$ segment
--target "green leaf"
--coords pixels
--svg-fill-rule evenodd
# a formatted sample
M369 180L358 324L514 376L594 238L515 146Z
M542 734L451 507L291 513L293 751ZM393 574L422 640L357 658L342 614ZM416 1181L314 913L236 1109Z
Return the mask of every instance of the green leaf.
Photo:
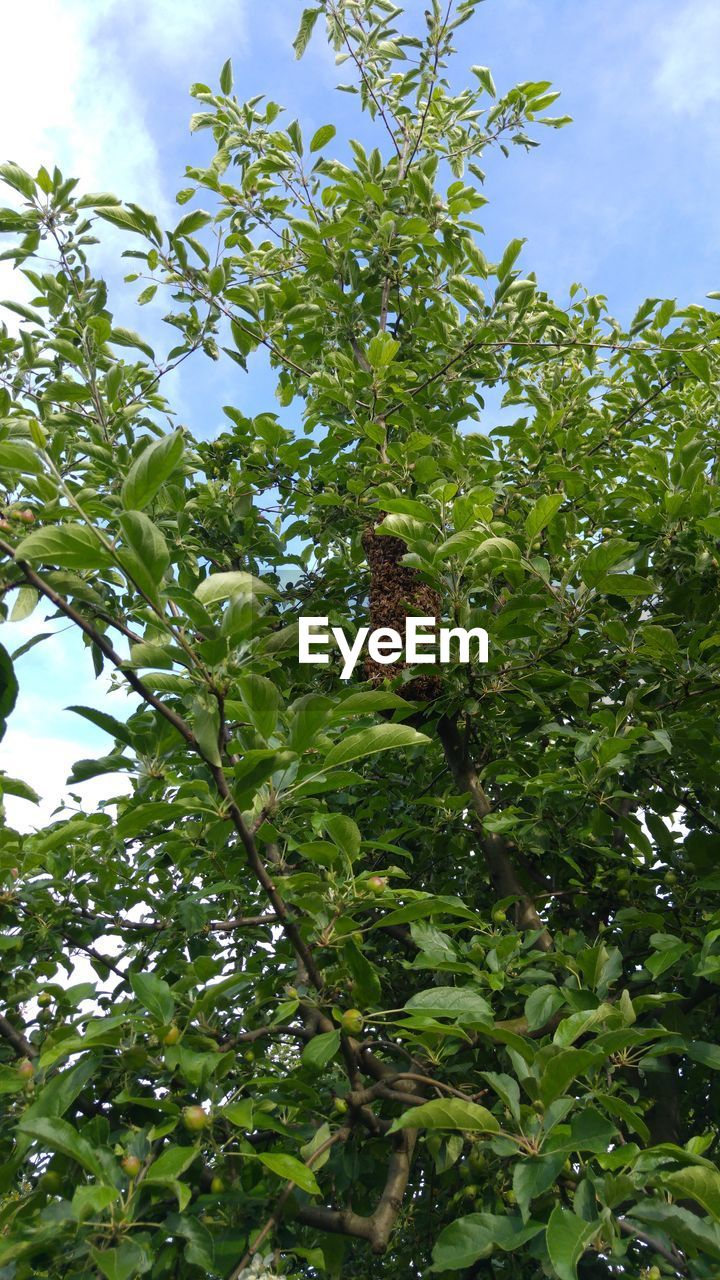
M502 282L509 274L523 247L525 239L516 239L511 240L504 252L497 269L497 277Z
M250 722L265 741L273 734L277 724L280 701L280 696L277 686L266 677L257 675L242 676L236 683Z
M631 574L611 573L602 576L596 584L596 590L601 593L618 595L626 599L634 599L638 597L646 597L652 595L656 589L654 584L649 580L643 577Z
M276 590L249 573L239 571L213 573L200 582L194 593L196 598L204 605L212 604L239 596L277 597Z
M512 1252L540 1233L542 1226L539 1222L524 1225L518 1216L475 1213L454 1221L440 1233L433 1250L433 1264L431 1271L442 1274L449 1271L463 1270L479 1260L488 1258L498 1249L505 1252Z
M130 747L134 747L134 738L126 724L107 713L93 708L74 705L70 705L67 710L79 715L91 723L102 729L116 739Z
M138 511L147 506L178 466L182 458L184 447L182 432L178 430L148 444L134 461L123 483L121 493L122 502L126 510Z
M525 1002L524 1013L528 1023L528 1031L534 1031L544 1026L552 1017L555 1012L565 1003L566 997L557 987L549 984L544 984L534 990Z
M307 8L303 11L298 32L293 43L293 48L295 53L296 59L300 59L303 55L309 43L315 24L322 9L318 8Z
M360 852L361 844L361 834L355 822L346 815L336 814L329 814L323 818L324 828L334 842L343 850L350 861L355 860Z
M409 1109L394 1121L389 1132L395 1132L401 1129L461 1130L470 1132L497 1133L500 1128L499 1122L486 1108L475 1103L454 1098L439 1098Z
M520 1092L517 1080L506 1074L486 1071L480 1072L483 1078L493 1089L501 1099L516 1121L520 1123Z
M131 1241L127 1241L118 1247L104 1250L92 1248L92 1257L95 1265L108 1280L130 1280L139 1275L147 1272L151 1264L145 1250Z
M413 540L426 538L428 534L425 524L414 517L400 513L392 513L385 516L381 523L376 526L375 530L376 536L387 536L399 538L406 542L412 542Z
M315 1036L305 1045L301 1057L303 1065L320 1073L336 1055L339 1049L341 1037L339 1030L322 1033Z
M695 1166L662 1175L662 1186L678 1199L693 1199L705 1209L716 1221L720 1222L720 1172L702 1167Z
M551 521L558 511L564 500L564 493L544 495L538 499L528 514L525 521L525 532L529 541L533 540Z
M72 1200L73 1215L80 1221L84 1218L89 1216L98 1217L113 1203L120 1197L120 1191L117 1187L91 1185L93 1186L80 1186L75 1190Z
M635 544L620 538L611 538L595 546L585 558L581 572L582 580L590 587L594 587L614 564L627 559L634 548Z
M312 1195L320 1195L321 1191L312 1170L294 1157L283 1153L260 1153L257 1158L272 1172L285 1180L293 1182L303 1190Z
M158 245L162 245L162 233L155 218L134 206L104 206L95 205L96 211L99 217L108 222L123 229L130 230L151 239Z
M153 583L160 583L170 561L170 555L165 538L157 526L142 511L127 511L121 516L120 521L124 536L124 540L143 569L147 571Z
M381 711L400 708L406 710L414 705L396 694L379 690L364 690L350 695L337 704L333 709L330 716L331 723L340 721L351 715L363 715Z
M102 1165L90 1143L78 1133L72 1125L56 1116L48 1117L26 1115L21 1119L18 1127L24 1135L38 1141L43 1149L60 1153L75 1161L101 1181L105 1181L106 1176Z
M569 1046L592 1029L596 1025L606 1020L613 1011L613 1006L607 1002L591 1010L582 1010L563 1019L559 1024L553 1036L553 1042L563 1047Z
M598 1063L598 1054L592 1051L583 1049L567 1048L550 1058L543 1070L540 1080L540 1097L546 1106L565 1093L569 1085L576 1079Z
M185 1260L189 1265L201 1268L203 1275L213 1274L216 1270L214 1242L213 1235L198 1219L188 1215L172 1214L166 1220L165 1224L169 1232L186 1240L187 1244L184 1253Z
M18 692L18 686L14 671L12 660L4 646L0 644L0 740L5 732L7 719L14 708Z
M394 360L400 349L400 343L385 331L381 331L372 338L367 347L367 357L373 369L380 370L387 368ZM416 525L413 517L408 517L412 527ZM383 525L391 518L390 513L385 518ZM402 514L399 519L403 520ZM394 520L398 519L395 515Z
M362 1008L371 1008L379 1002L381 993L381 984L377 971L351 938L343 944L343 955L353 979L353 993Z
M591 1241L599 1229L599 1222L586 1222L567 1209L559 1206L553 1210L548 1223L546 1236L548 1252L558 1280L577 1280L577 1266Z
M96 535L84 525L68 524L35 529L16 546L16 559L38 564L46 564L75 569L107 568L113 560Z
M665 1201L653 1200L647 1197L629 1211L633 1216L627 1220L631 1222L637 1218L641 1231L649 1224L651 1228L659 1227L661 1231L666 1232L680 1248L690 1251L699 1251L701 1255L720 1261L720 1229L715 1222L703 1220L694 1213L675 1204L669 1204Z
M23 195L32 200L35 194L35 182L29 173L13 162L0 163L0 178L8 185Z
M115 345L124 347L135 348L141 351L150 359L154 359L154 353L152 347L146 342L135 331L125 327L114 327L111 332L108 341Z
M228 1105L222 1108L221 1114L232 1124L245 1130L251 1130L253 1126L253 1119L254 1105L251 1099L244 1099Z
M465 987L435 986L414 995L405 1003L405 1009L412 1012L420 1012L436 1017L448 1017L460 1022L465 1021L486 1023L492 1021L492 1009L486 1000L475 991Z
M692 373L707 385L712 386L712 374L708 357L700 351L688 350L686 351L680 351L681 358Z
M294 757L291 753L278 751L271 749L255 749L246 752L241 760L235 765L233 770L237 785L237 790L240 795L254 795L268 778L278 770L288 766Z
M192 235L205 226L211 221L211 215L203 210L193 210L180 219L172 234L173 238L186 237Z
M513 1173L513 1189L524 1223L529 1219L531 1201L542 1194L555 1184L557 1177L565 1162L566 1157L564 1152L518 1161L515 1165Z
M490 69L483 66L475 65L470 69L477 77L483 87L489 93L492 98L496 97L496 87Z
M228 95L231 93L233 86L233 78L232 63L231 59L227 59L221 70L219 80L220 86L223 94Z
M394 750L407 747L426 746L430 741L429 737L405 725L383 724L349 735L345 735L330 751L324 761L324 767L328 768L343 764L387 750Z
M329 720L333 707L332 700L322 695L309 692L294 702L291 708L291 716L289 725L288 746L301 755L316 739Z
M17 622L22 621L33 613L40 599L38 591L34 588L29 586L20 587L14 603L10 617L10 622Z
M43 470L42 462L36 450L30 445L6 441L0 443L0 470L16 471L22 474L40 475Z
M131 972L130 977L130 984L134 993L140 1002L160 1023L165 1024L171 1022L174 1014L175 1004L171 989L167 982L151 972Z
M698 1040L689 1040L685 1051L691 1059L713 1070L720 1071L720 1045L718 1045Z
M321 150L336 134L336 128L330 123L320 127L312 137L309 148L311 153Z
M198 1156L200 1150L195 1146L189 1147L171 1147L164 1150L155 1161L151 1164L144 1177L144 1183L156 1184L173 1182L188 1169Z

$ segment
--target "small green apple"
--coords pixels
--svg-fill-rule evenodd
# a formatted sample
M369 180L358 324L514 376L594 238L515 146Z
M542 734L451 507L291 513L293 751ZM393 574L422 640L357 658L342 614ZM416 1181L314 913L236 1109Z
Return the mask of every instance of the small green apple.
M351 1008L344 1012L341 1019L340 1025L343 1032L350 1035L358 1034L363 1030L364 1024L364 1018L361 1012L355 1008Z
M200 1132L207 1127L210 1118L205 1110L200 1106L195 1105L184 1107L182 1114L182 1118L184 1126L189 1132Z

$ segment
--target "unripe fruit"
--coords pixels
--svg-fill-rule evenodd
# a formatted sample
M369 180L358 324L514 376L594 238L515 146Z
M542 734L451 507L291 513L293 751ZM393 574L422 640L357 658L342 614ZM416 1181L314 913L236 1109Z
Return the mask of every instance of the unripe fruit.
M497 924L504 923L507 919L507 913L501 908L497 908L492 911L492 921Z
M52 1004L53 998L49 992L41 992L38 996L38 1004L40 1008L46 1008Z
M199 1132L203 1130L209 1122L209 1117L202 1107L198 1106L188 1106L183 1109L182 1116L183 1123L186 1129L190 1132Z
M678 877L675 871L671 869L664 875L664 883L669 886L675 885L678 881Z
M27 1082L31 1081L34 1077L35 1073L35 1069L33 1063L27 1058L21 1061L17 1067L17 1072L21 1079Z
M532 1108L535 1113L539 1115L544 1115L545 1107L543 1103L540 1099L536 1099L532 1104Z
M211 1179L210 1190L214 1195L219 1195L224 1191L225 1187L224 1181L221 1177L216 1175Z
M646 1272L647 1280L662 1280L661 1272L658 1266L654 1265Z
M341 1030L347 1034L357 1034L361 1032L364 1026L364 1019L362 1014L358 1009L352 1008L344 1012L341 1019Z
M345 1099L340 1097L334 1097L333 1103L336 1113L343 1115L347 1113L348 1109L348 1105Z
M619 883L626 883L630 878L630 871L626 867L622 867L617 870L616 877Z
M131 1178L136 1178L142 1167L142 1162L138 1156L130 1154L124 1157L120 1162L122 1170Z
M171 1046L176 1044L180 1038L180 1029L174 1024L172 1024L169 1029L164 1038L164 1044L167 1046Z
M63 1181L59 1173L55 1170L47 1170L40 1178L38 1184L39 1189L49 1195L57 1195L61 1193L63 1186Z
M252 1064L255 1060L255 1052L250 1048L244 1052L243 1056L246 1062Z
M376 894L382 893L387 888L387 881L386 877L375 875L369 877L367 883L372 892Z

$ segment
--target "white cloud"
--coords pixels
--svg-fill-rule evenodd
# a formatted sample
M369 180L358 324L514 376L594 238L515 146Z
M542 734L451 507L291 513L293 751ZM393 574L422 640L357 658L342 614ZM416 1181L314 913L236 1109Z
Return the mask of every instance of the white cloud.
M42 608L23 622L2 625L0 639L10 653L38 633L53 632L52 638L41 642L15 662L20 694L0 746L0 768L9 776L29 783L41 798L41 805L8 795L4 801L8 823L22 831L44 826L59 805L67 803L70 791L80 795L84 809L96 809L98 802L128 790L129 782L124 774L104 775L69 788L66 781L76 760L94 758L109 753L113 743L108 734L67 709L71 704L100 708L120 719L126 719L136 699L129 700L122 692L112 692L107 674L95 679L90 655L77 632L61 622L45 622Z
M193 0L29 0L26 4L4 6L2 20L5 53L0 89L0 160L12 159L34 174L42 164L51 170L56 164L66 176L79 177L82 190L110 190L126 201L134 201L154 211L167 226L175 219L174 196L180 176L164 168L163 120L148 72L162 74L173 89L178 79L183 91L211 65L216 75L222 61L243 38L243 0L219 0L200 6ZM27 302L30 290L8 263L0 264L0 295ZM8 188L2 188L2 204L10 203Z
M117 6L113 0L37 0L24 6L10 6L3 14L4 47L15 56L6 56L0 88L0 112L4 121L2 151L31 171L43 164L51 168L55 162L68 175L81 175L85 188L119 187L130 199L143 193L150 204L161 197L158 181L157 147L143 115L143 105L135 91L130 73L124 69L120 47L96 40L100 24Z
M77 741L21 731L11 726L8 730L7 743L2 743L0 762L9 774L30 782L41 798L40 806L11 795L4 797L4 806L8 824L17 830L28 831L41 828L61 815L54 812L60 805L67 805L69 810L77 810L78 805L69 800L69 790L81 796L83 810L90 812L97 809L99 802L128 791L130 782L124 774L103 775L68 788L66 781L75 762L83 753ZM101 752L88 752L92 756Z
M697 115L720 99L720 8L715 0L688 0L678 6L669 20L663 20L658 36L659 61L654 80L655 90L665 104L677 113Z
M243 0L219 0L200 6L193 0L51 0L31 0L26 5L8 6L3 13L3 39L6 52L0 84L0 117L3 121L0 150L27 168L56 163L69 174L81 177L84 188L114 188L124 199L136 199L155 209L164 201L161 156L163 145L162 124L148 109L152 94L142 75L146 63L170 78L181 75L184 87L199 61L205 62L211 51L220 56L227 41L236 46L242 35Z

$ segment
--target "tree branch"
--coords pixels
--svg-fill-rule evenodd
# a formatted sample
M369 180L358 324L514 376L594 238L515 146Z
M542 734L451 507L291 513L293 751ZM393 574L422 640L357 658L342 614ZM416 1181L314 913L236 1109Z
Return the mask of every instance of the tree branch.
M484 832L483 821L491 811L491 806L478 778L474 765L469 758L456 722L444 715L438 723L437 730L450 769L456 784L461 792L469 792L478 824L481 846L494 890L498 897L516 896L516 921L518 928L540 930L534 946L546 952L552 948L552 940L540 917L535 904L520 882L508 854L505 841L495 834Z

